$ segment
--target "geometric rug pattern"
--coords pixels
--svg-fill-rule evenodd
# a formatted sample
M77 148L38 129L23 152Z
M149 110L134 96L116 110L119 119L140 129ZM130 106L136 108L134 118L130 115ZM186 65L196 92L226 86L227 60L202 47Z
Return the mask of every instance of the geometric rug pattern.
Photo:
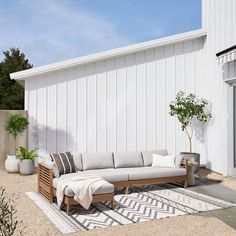
M109 227L119 225L129 224L176 216L227 208L235 206L235 204L198 193L170 184L164 185L153 185L138 187L131 187L131 192L127 195L123 194L123 192L117 192L115 196L115 210L110 209L110 202L105 202L93 203L88 210L86 210L80 206L75 206L71 208L70 217L63 211L59 210L56 203L50 204L37 193L35 192L28 192L26 193L63 234L77 232L83 230L90 230L102 227Z

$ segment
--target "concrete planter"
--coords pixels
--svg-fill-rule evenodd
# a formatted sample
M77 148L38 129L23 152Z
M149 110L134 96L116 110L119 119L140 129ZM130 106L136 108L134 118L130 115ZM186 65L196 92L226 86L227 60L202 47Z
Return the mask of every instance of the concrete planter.
M18 159L17 160L15 155L14 155L7 155L7 159L5 161L5 170L10 173L14 173L19 171L19 165L20 161Z
M200 166L200 154L198 153L182 152L179 154L184 157L184 158L188 160L192 160L193 158L194 162L198 163L196 164L198 165L194 165L194 173L195 173L199 170Z
M24 175L29 175L34 174L35 171L34 164L33 160L26 159L22 159L20 162L20 167L19 169L21 174Z

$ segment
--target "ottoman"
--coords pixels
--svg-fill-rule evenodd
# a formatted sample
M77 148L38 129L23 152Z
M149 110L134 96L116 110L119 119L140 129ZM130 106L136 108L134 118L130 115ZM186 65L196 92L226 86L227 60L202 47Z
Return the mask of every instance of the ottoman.
M106 181L105 182L107 182L104 184L94 192L92 202L109 201L111 201L111 207L113 210L114 206L114 185ZM74 195L73 191L68 187L65 190L65 196L63 202L66 206L66 211L69 216L71 206L78 205L79 205L79 203L73 199ZM60 181L59 178L54 178L53 181L53 195L56 196L56 189L59 182Z

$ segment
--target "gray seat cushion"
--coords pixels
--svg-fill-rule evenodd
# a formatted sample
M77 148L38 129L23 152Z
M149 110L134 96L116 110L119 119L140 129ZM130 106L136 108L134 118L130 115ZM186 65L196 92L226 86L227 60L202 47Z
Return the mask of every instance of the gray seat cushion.
M123 172L116 171L116 169L98 169L96 170L88 170L80 172L81 175L88 175L86 174L93 175L97 175L101 177L105 180L112 183L113 182L128 181L128 174L127 172L123 173Z
M159 150L143 151L142 150L142 154L144 165L145 166L150 166L152 165L152 161L153 159L152 154L158 154L164 156L168 155L167 149L159 149Z
M142 157L141 152L118 152L114 153L114 162L115 168L119 168L136 167L143 167L143 161Z
M167 177L182 176L186 175L186 169L182 168L169 168L151 167L144 167L140 168L126 168L120 169L120 173L128 173L129 177L129 180L136 180L149 179Z
M72 152L71 154L72 154L74 161L75 166L77 171L81 171L83 169L82 164L82 157L81 153Z
M112 168L114 168L113 155L111 152L106 152L104 153L83 153L82 156L83 170L101 169Z
M112 184L108 182L107 182L99 188L94 192L94 195L98 195L112 193L114 192L114 188L113 184ZM58 178L54 178L53 181L53 187L56 188L57 188L57 186L60 180L63 179L77 176L80 173L73 173L71 174L67 174L63 175ZM73 191L68 187L65 190L65 195L69 197L73 197L74 195Z

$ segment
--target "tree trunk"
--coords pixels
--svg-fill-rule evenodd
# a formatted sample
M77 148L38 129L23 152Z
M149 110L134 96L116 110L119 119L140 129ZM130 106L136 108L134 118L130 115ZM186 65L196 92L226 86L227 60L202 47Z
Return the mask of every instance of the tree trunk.
M192 141L191 137L188 137L189 141L189 150L191 154L192 152Z
M17 144L17 140L16 135L14 135L15 143L15 156L16 154Z
M189 152L192 153L192 134L190 135L187 129L188 128L185 129L189 142Z

